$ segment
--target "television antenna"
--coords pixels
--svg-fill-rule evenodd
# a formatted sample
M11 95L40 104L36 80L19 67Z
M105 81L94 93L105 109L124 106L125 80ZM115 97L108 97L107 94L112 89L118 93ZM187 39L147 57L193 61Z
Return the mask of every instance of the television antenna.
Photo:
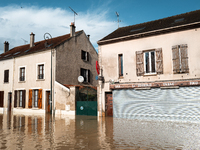
M26 39L20 38L24 41L24 45L25 44L29 42L25 40Z
M69 8L73 11L74 15L74 26L75 24L75 15L79 15L70 7Z
M119 22L121 22L121 20L119 20L119 14L120 13L116 12L117 17L118 29L119 27Z

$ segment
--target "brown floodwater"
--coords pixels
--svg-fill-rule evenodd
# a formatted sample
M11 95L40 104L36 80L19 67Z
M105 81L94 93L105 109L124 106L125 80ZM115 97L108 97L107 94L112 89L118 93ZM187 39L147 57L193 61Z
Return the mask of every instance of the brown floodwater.
M88 116L75 116L77 117L61 116L52 117L49 115L0 115L0 149L6 149L10 150L21 149L41 149L72 150L76 149L91 150L105 150L115 149L148 150L160 150L158 149L167 150L179 150L200 149L200 123L196 122L182 122L135 120L107 117L103 118Z

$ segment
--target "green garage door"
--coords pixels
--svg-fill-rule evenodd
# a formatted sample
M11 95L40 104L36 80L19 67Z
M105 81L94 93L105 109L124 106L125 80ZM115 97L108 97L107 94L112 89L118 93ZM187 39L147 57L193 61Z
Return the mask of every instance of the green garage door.
M77 88L76 93L76 115L82 115L97 116L97 93L96 89L89 87L84 87L80 88L81 87Z

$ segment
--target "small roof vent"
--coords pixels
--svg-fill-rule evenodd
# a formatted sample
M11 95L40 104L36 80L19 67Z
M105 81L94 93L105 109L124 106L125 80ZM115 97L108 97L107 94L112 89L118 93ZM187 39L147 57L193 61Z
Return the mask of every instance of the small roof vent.
M183 22L184 20L184 18L180 18L178 19L177 19L173 22L176 23Z

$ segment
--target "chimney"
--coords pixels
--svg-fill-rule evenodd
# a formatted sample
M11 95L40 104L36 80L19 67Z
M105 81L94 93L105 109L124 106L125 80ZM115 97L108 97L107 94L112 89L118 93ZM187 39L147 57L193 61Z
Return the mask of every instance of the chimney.
M90 35L87 35L88 39L89 41L90 39Z
M75 26L73 22L72 22L70 26L70 37L76 36L75 35Z
M34 46L34 41L35 33L34 35L31 31L30 38L30 48Z
M9 52L9 44L6 40L4 43L4 52L5 54L8 50Z

